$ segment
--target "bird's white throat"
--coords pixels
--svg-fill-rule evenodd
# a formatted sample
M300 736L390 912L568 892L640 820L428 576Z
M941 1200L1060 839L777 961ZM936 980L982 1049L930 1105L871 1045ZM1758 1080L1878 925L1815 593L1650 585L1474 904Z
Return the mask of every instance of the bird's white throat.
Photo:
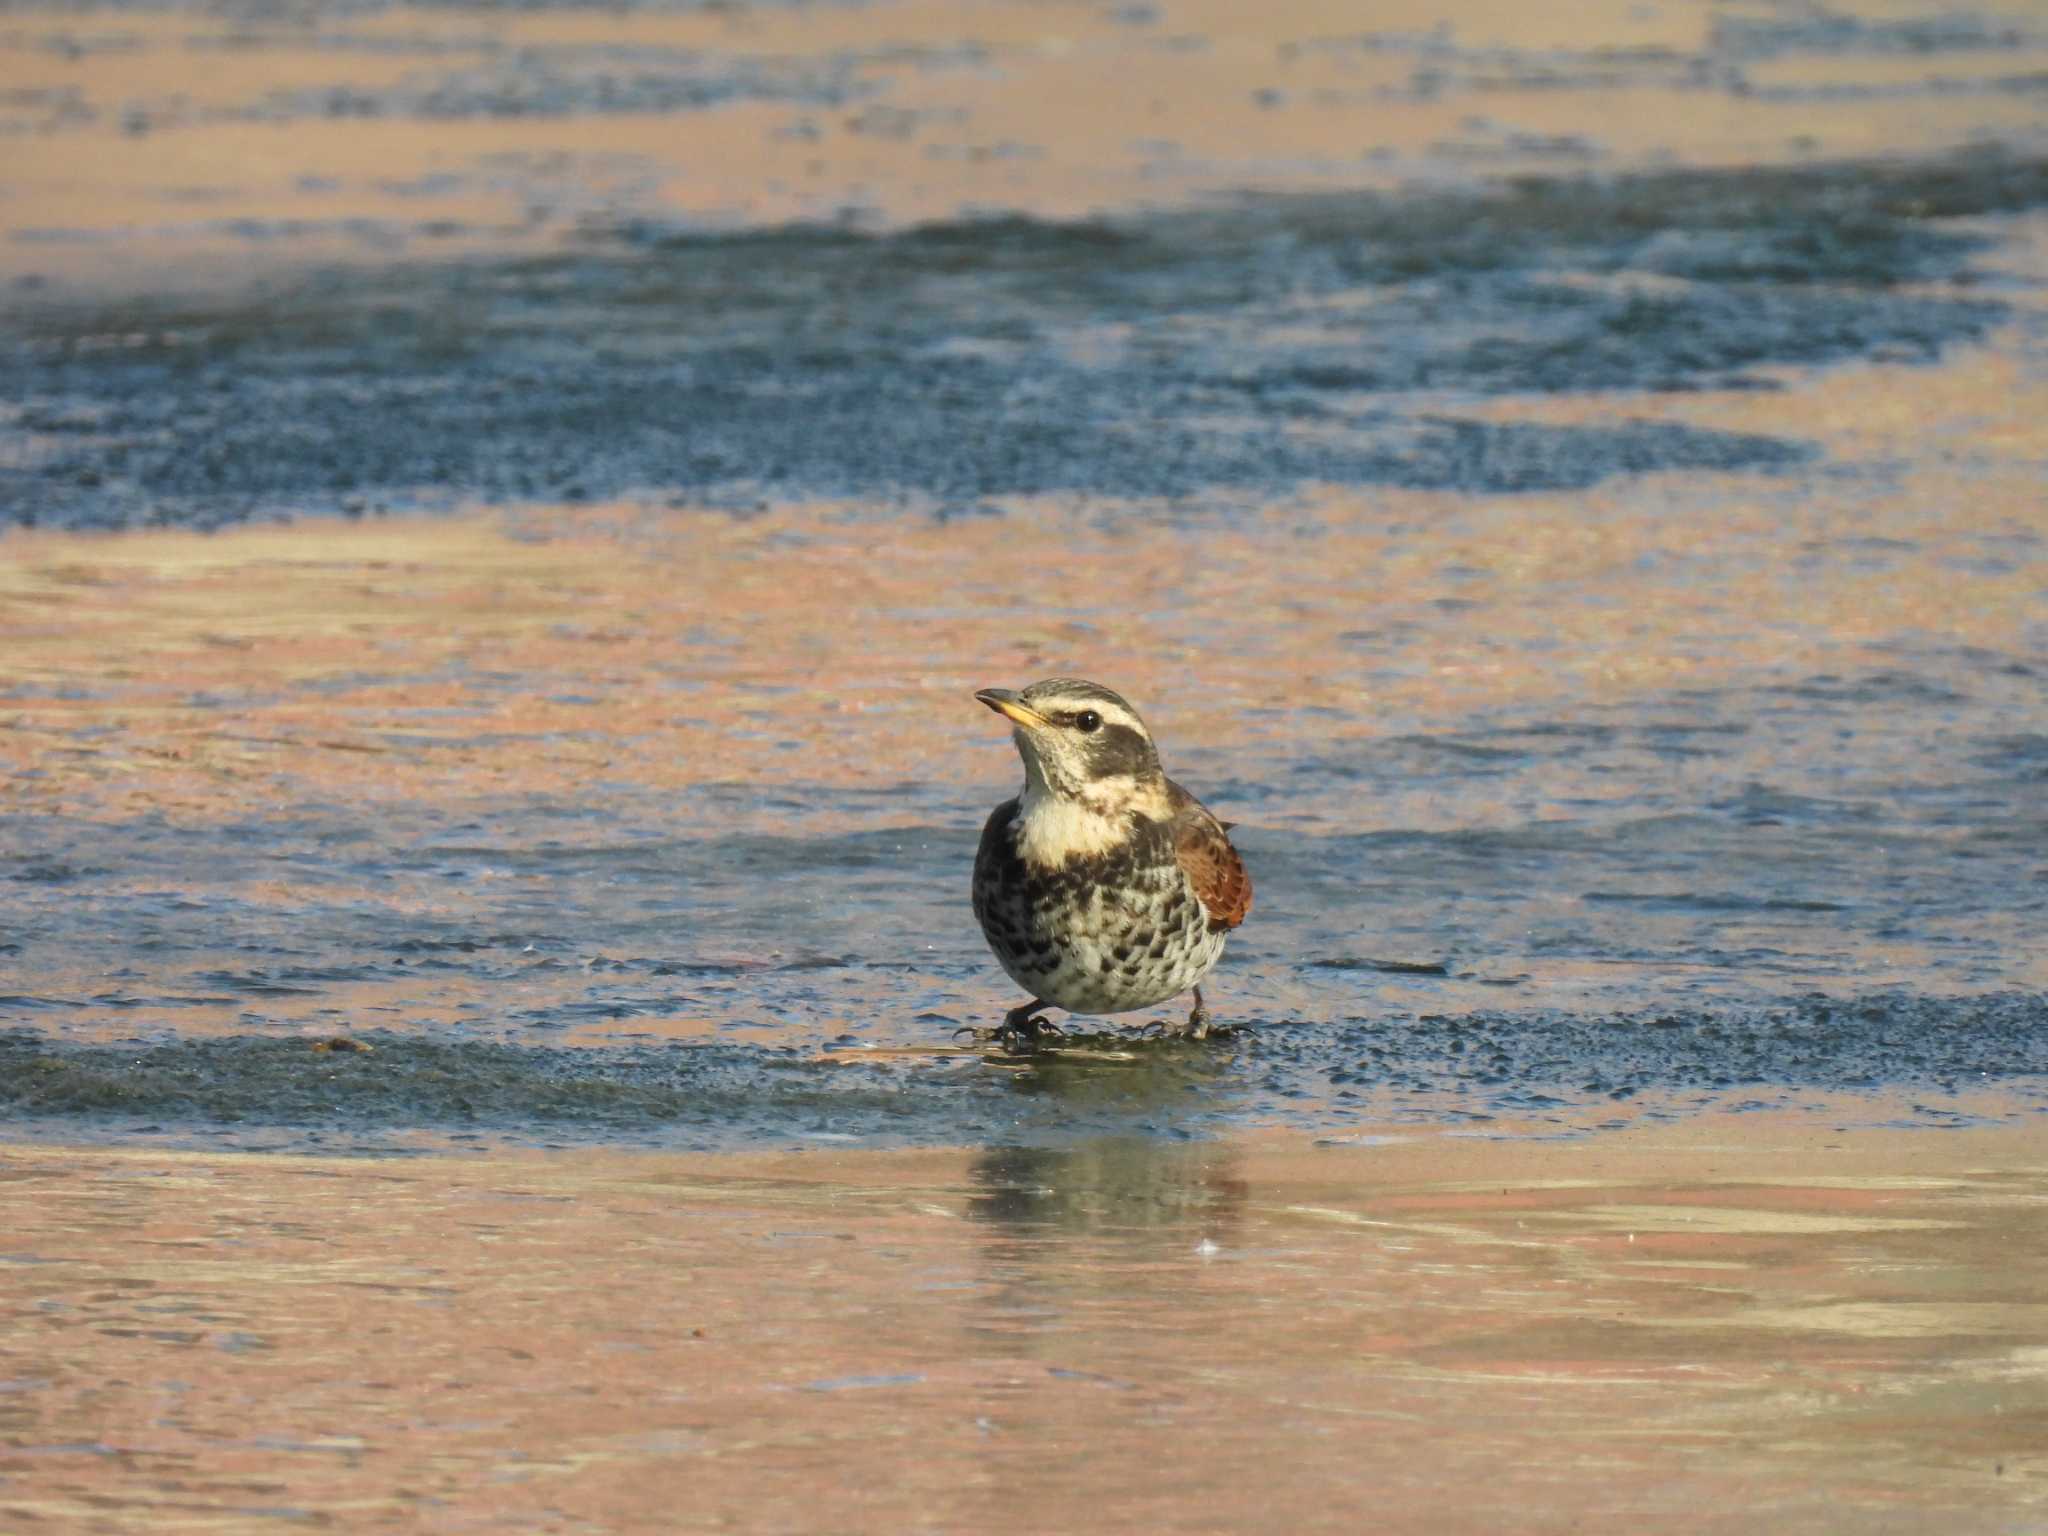
M1135 812L1163 820L1169 809L1163 787L1139 784L1127 775L1091 782L1081 796L1058 796L1033 776L1028 780L1020 800L1016 847L1026 863L1056 869L1070 858L1100 855L1128 840L1132 836L1131 813Z

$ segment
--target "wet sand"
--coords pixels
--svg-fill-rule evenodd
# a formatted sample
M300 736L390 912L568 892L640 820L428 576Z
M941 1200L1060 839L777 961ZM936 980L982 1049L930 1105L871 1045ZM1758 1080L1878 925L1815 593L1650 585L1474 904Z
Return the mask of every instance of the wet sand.
M2048 1139L2038 1114L2004 1124L1987 1096L1978 1129L1886 1130L1883 1101L1817 1102L1798 1114L1714 1115L1572 1139L1416 1134L1329 1145L1108 1140L1059 1149L877 1154L851 1149L709 1160L603 1152L343 1161L147 1151L11 1148L0 1161L11 1216L0 1272L0 1518L24 1530L487 1529L1013 1530L1844 1531L2022 1532L2048 1514Z

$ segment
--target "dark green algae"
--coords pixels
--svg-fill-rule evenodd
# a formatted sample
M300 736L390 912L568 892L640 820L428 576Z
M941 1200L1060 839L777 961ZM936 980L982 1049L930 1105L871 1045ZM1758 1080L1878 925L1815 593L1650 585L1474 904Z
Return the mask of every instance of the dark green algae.
M1811 995L1768 1005L1584 1015L1542 1010L1349 1018L1314 1027L1250 1019L1223 1041L1145 1040L1125 1032L1080 1034L1031 1061L960 1045L957 1056L871 1055L849 1038L827 1048L703 1043L565 1048L369 1031L350 1036L368 1051L317 1050L314 1038L242 1036L69 1044L25 1029L0 1034L0 1108L14 1133L139 1135L299 1149L324 1143L387 1146L394 1132L425 1132L531 1144L622 1143L709 1150L840 1141L869 1145L1062 1144L1106 1134L1182 1138L1268 1125L1328 1136L1375 1124L1508 1122L1567 1135L1595 1128L1625 1104L1656 1116L1703 1104L1788 1106L1814 1094L1867 1094L1879 1116L1932 1126L1971 1118L1971 1094L1995 1088L2013 1111L2048 1110L2048 998L2009 992L1951 1000L1888 994L1842 999Z
M1520 179L1479 190L1248 197L1217 206L1062 223L1019 216L972 218L884 233L813 225L711 234L641 221L594 225L563 255L280 270L225 297L17 289L0 312L0 398L36 446L0 469L0 526L216 526L255 517L637 496L714 509L821 498L857 500L879 515L980 513L1007 496L1198 500L1235 516L1307 482L1497 493L1567 490L1657 470L1787 473L1819 457L1803 439L1615 418L1571 425L1504 421L1471 406L1494 395L1778 388L1782 372L1859 359L1931 362L2012 317L1977 258L1998 241L1995 224L2048 203L2048 161L1987 148L1936 160Z

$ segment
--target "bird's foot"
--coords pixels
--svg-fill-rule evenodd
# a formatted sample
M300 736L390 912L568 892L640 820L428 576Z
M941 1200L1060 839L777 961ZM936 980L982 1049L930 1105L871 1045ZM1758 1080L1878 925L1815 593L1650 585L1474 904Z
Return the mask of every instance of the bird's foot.
M955 1032L955 1039L964 1034L975 1043L996 1045L1009 1054L1030 1054L1047 1040L1063 1038L1066 1032L1046 1016L1034 1010L1046 1005L1035 1000L1008 1013L1002 1024L992 1029L963 1026Z
M1005 1019L1004 1023L991 1030L977 1032L976 1039L994 1044L1010 1055L1031 1055L1044 1043L1065 1037L1066 1031L1044 1015L1032 1014L1019 1019L1013 1016Z
M1238 1031L1238 1026L1212 1021L1197 987L1194 992L1194 1004L1184 1025L1174 1028L1162 1026L1165 1038L1199 1041L1232 1038Z
M1178 1026L1168 1026L1164 1028L1161 1038L1173 1041L1215 1042L1238 1038L1243 1026L1203 1019Z

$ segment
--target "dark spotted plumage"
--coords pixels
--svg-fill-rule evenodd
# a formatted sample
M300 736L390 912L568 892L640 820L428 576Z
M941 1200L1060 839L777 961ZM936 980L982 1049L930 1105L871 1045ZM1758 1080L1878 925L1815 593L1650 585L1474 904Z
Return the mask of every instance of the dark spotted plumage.
M1148 1007L1195 988L1190 1033L1201 1034L1205 1022L1198 985L1219 960L1227 931L1242 921L1251 903L1251 884L1221 822L1162 772L1150 735L1129 703L1101 685L1056 678L1016 694L990 689L976 696L1012 720L1027 776L1023 793L996 808L984 828L974 870L973 907L992 950L1007 973L1034 999L1011 1015L999 1035L1036 1037L1036 1009L1048 1004L1082 1014L1107 1014Z
M1223 925L1213 925L1177 861L1170 823L1133 816L1129 840L1102 853L1077 855L1052 868L1027 862L1017 849L1018 799L997 807L984 828L973 885L974 909L992 949L1010 977L1040 1000L1083 1014L1115 1013L1148 1006L1174 997L1200 982L1221 955Z

